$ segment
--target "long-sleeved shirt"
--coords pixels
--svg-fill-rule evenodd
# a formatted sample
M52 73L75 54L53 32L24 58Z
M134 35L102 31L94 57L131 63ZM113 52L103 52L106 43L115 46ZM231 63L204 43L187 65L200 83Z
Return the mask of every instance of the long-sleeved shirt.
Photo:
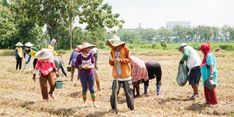
M38 60L36 65L35 68L37 70L39 70L45 77L47 75L55 69L56 69L54 62L50 62L49 60L47 61Z
M74 50L70 56L69 63L70 65L70 62L72 66L75 66L77 57L80 53L78 51Z
M84 66L88 65L89 66L94 65L94 58L92 54L91 53L86 57L85 57L81 54L78 55L77 58L75 66L78 68L79 68L79 76L82 77L86 77L94 75L94 71L93 67L92 69L85 69L80 67L80 66Z
M112 74L113 78L117 80L128 80L130 79L131 81L131 74L130 61L131 63L130 55L129 51L127 47L122 47L124 48L121 48L119 57L121 66L121 73L122 74L118 75L118 71L116 66L119 65L113 61L117 60L116 59L115 56L116 58L116 51L113 49L112 48L111 54L111 58L113 58L109 60L109 64L113 67Z

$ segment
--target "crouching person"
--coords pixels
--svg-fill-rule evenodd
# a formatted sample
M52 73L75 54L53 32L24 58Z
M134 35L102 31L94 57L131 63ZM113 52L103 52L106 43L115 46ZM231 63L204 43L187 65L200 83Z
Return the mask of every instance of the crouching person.
M148 74L144 61L134 56L129 57L131 58L131 65L132 71L131 69L132 73L131 75L132 77L133 89L133 93L134 97L136 97L140 96L140 83L143 81L141 80L145 81L149 80L148 75ZM135 93L136 91L136 95Z
M56 75L55 77L56 69L55 65L53 61L50 61L53 54L50 50L46 49L42 49L42 50L38 52L36 56L37 56L38 60L36 64L34 73L33 78L34 81L36 77L36 74L39 70L40 74L40 80L39 78L40 85L42 96L44 101L48 101L49 100L49 96L53 99L55 99L54 93L55 85L55 81ZM50 87L50 91L48 92L47 86L47 82L49 82Z
M111 51L109 60L109 64L113 67L112 72L113 79L112 88L112 92L110 100L112 111L117 113L118 112L117 107L117 95L118 87L121 85L123 85L124 90L127 102L127 105L130 110L134 110L134 109L133 88L131 78L131 72L130 65L129 65L131 61L129 51L130 50L126 47L124 42L120 40L121 39L117 36L115 34L112 38L107 41L107 45L111 47L112 48Z
M144 81L144 94L147 94L148 92L149 81L150 80L155 78L156 78L156 94L159 95L160 95L161 81L162 74L161 65L159 63L151 61L145 63L148 73L148 74L149 80L148 80L146 81Z

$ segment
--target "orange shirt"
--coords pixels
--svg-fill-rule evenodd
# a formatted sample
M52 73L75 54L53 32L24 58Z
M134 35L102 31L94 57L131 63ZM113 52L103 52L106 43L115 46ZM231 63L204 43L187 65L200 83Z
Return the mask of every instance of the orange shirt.
M112 66L113 66L112 72L112 76L115 78L127 78L131 77L131 73L130 62L131 62L129 50L127 47L123 47L122 49L121 47L120 53L120 57L121 69L121 73L120 77L117 73L116 64L114 63L115 59L115 50L113 49L112 48L111 55L113 59L111 60L109 60L109 64Z

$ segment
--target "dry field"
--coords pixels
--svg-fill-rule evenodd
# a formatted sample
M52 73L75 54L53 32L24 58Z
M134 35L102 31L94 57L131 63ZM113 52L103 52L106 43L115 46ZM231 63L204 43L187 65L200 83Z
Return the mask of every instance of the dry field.
M42 101L38 79L35 83L32 79L32 74L31 69L27 69L23 72L15 71L15 60L13 56L0 56L0 116L8 117L10 116L25 117L35 117L42 116L40 117L59 116L106 116L104 117L114 116L123 117L121 116L140 117L144 117L153 116L157 117L164 116L186 116L184 117L197 116L234 116L234 66L234 52L218 52L214 54L217 56L219 75L218 79L217 94L220 103L216 107L211 107L203 105L205 101L203 93L203 88L202 83L199 88L200 96L197 100L187 100L192 95L192 91L189 85L187 84L183 87L178 86L175 81L180 53L176 51L142 51L132 50L131 52L145 61L151 60L159 62L161 64L163 72L162 81L162 93L159 97L155 95L155 80L150 81L149 96L142 95L138 98L135 99L135 111L130 111L127 107L124 94L122 88L119 96L118 105L120 112L116 114L110 112L111 109L109 101L111 90L111 84L112 80L111 73L111 68L108 64L108 60L109 52L103 50L100 52L99 67L99 73L101 80L101 91L96 92L97 107L88 106L92 104L89 93L88 94L88 105L86 106L82 105L81 92L81 86L78 80L71 82L70 79L64 82L65 83L63 89L54 90L58 100L51 100L47 103ZM69 54L62 56L66 66ZM141 85L141 94L143 91L143 85Z

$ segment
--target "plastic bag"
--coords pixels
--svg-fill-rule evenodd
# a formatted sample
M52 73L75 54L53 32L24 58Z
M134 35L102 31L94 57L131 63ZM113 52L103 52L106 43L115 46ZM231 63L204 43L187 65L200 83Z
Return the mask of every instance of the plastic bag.
M188 77L188 71L185 64L179 64L177 77L176 78L177 83L179 86L183 86L187 83Z

